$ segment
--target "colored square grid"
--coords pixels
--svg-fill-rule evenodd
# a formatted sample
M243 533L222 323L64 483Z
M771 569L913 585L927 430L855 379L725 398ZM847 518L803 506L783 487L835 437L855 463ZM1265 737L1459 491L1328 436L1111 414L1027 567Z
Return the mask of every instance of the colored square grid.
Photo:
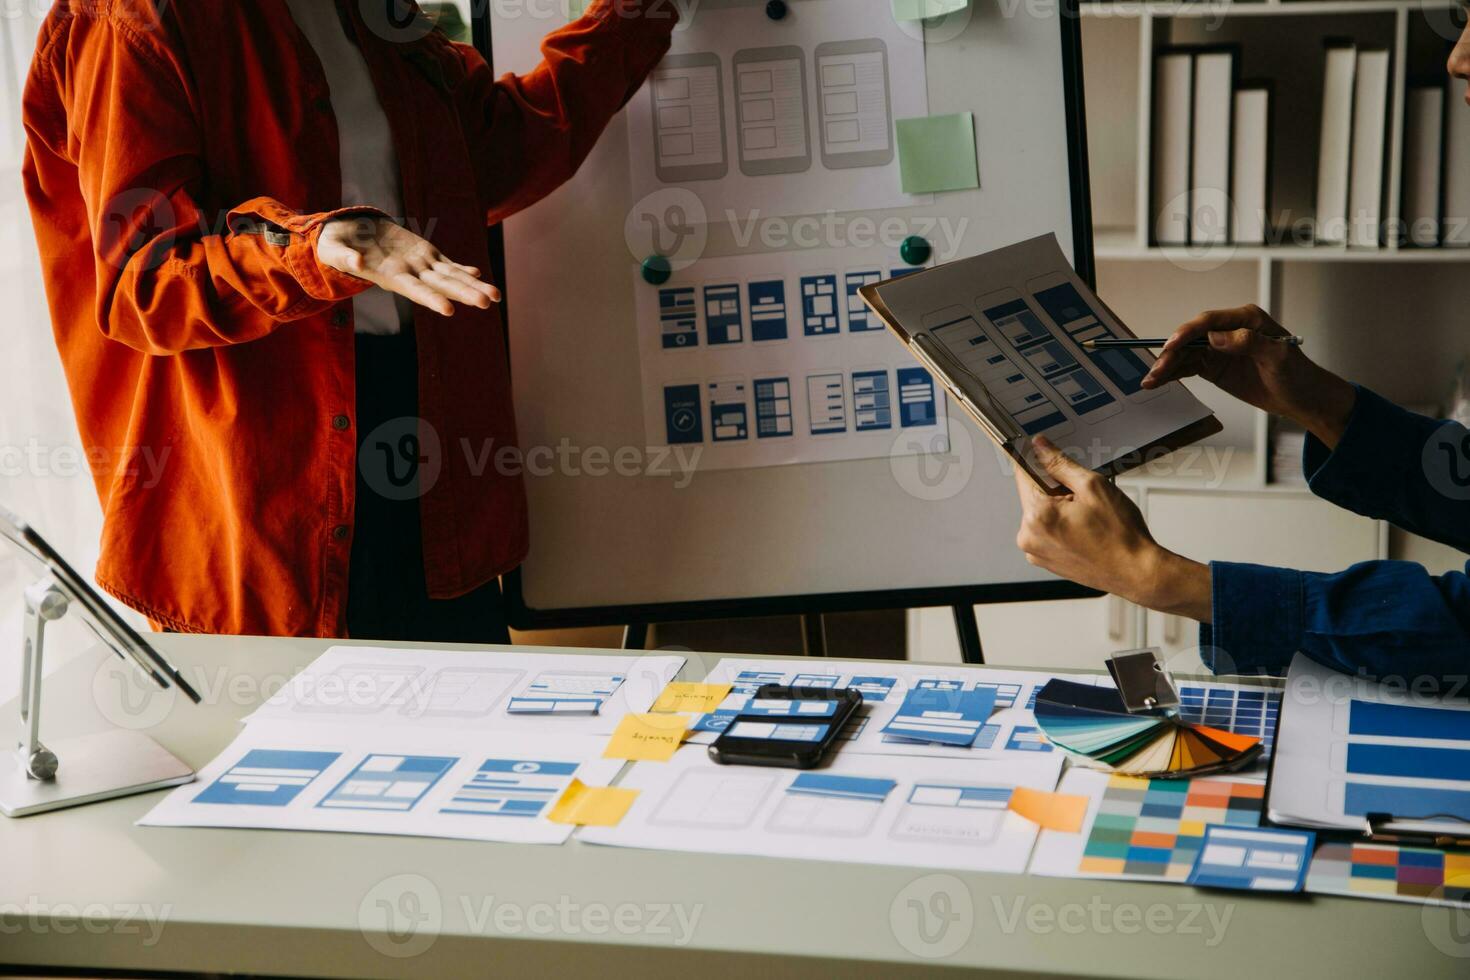
M1206 826L1259 827L1264 788L1261 784L1212 780L1150 780L1113 774L1105 790L1078 867L1083 874L1124 875L1171 880L1187 878L1202 847Z
M1181 703L1179 713L1180 720L1217 728L1234 733L1260 738L1263 742L1262 758L1268 757L1272 749L1281 696L1280 691L1258 690L1244 690L1193 684L1180 684L1179 689Z
M1444 850L1386 844L1327 842L1317 847L1307 877L1306 890L1312 892L1425 901L1450 902L1470 906L1470 852Z

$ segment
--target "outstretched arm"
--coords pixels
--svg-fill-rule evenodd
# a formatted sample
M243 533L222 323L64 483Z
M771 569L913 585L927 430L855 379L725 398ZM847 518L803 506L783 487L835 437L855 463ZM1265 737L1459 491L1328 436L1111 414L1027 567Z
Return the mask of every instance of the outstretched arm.
M496 297L493 288L476 280L477 271L452 263L420 237L398 227L371 207L304 215L269 197L244 201L229 211L222 225L200 208L208 176L187 73L155 31L141 32L115 20L120 14L102 10L50 20L42 35L24 99L28 143L25 176L27 195L36 209L42 258L77 246L43 216L55 197L77 191L53 176L74 167L95 260L97 326L105 336L151 355L256 341L290 321L316 314L377 284L445 313L451 300L483 306Z
M608 123L640 87L667 50L678 13L672 0L594 0L583 17L544 38L541 47L543 61L527 75L494 77L485 61L472 46L455 45L466 76L455 91L478 177L481 197L487 206L487 223L494 224L538 201L571 177L586 157Z

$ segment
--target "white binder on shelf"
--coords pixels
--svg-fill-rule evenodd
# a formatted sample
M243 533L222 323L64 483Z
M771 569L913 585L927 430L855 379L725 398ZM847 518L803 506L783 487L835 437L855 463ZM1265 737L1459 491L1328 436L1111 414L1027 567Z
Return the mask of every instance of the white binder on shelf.
M1318 244L1345 244L1347 237L1347 216L1352 138L1354 83L1357 65L1356 45L1352 41L1330 40L1326 44L1322 102L1322 115L1316 196L1316 240Z
M1235 92L1231 178L1231 197L1233 204L1233 239L1237 244L1260 245L1267 242L1271 219L1269 213L1270 185L1271 113L1273 92L1268 82L1253 82L1243 85Z
M1353 106L1352 141L1348 202L1347 242L1348 246L1376 248L1381 244L1382 211L1389 83L1389 51L1381 48L1358 48L1356 61Z
M1190 242L1191 194L1191 165L1194 55L1190 49L1167 49L1156 56L1154 76L1151 190L1152 240L1157 245L1182 245Z
M1225 244L1231 240L1230 182L1233 99L1238 49L1228 46L1198 50L1194 56L1193 117L1190 175L1191 207L1190 242L1195 245Z

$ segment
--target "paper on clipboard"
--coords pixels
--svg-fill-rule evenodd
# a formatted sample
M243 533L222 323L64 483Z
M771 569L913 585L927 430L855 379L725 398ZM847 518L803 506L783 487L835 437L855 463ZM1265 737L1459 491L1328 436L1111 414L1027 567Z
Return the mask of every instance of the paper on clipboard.
M1049 494L1067 493L1036 459L1033 438L1042 434L1067 453L1103 475L1116 475L1222 429L1210 410L1178 382L1147 391L1140 384L1155 359L1145 350L1086 350L1085 340L1134 336L1071 269L1054 235L1047 235L916 273L862 287L861 297L987 434Z

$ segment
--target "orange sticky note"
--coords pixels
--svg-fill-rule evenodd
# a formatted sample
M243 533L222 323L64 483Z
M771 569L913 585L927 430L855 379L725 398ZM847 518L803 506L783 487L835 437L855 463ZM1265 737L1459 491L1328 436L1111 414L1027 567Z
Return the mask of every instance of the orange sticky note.
M653 712L677 712L702 714L715 711L733 689L731 684L712 684L681 682L671 682L660 694L650 709Z
M675 753L686 736L690 720L688 716L676 714L630 714L623 717L602 754L604 758L644 761L667 761Z
M1013 792L1007 808L1043 828L1069 833L1081 832L1090 798L1083 795L1064 794L1018 787Z
M638 795L639 790L614 787L590 787L574 777L567 788L547 815L547 819L555 823L585 826L615 826L621 821Z

